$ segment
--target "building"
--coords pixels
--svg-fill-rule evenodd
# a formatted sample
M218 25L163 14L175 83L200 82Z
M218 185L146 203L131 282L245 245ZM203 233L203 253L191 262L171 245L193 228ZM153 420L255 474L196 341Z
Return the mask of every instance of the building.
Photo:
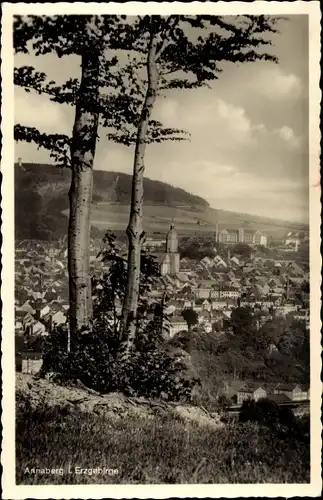
M252 230L241 227L237 229L226 229L218 230L217 235L217 242L228 244L245 243L251 246L261 245L267 247L267 238L261 231L257 230Z
M188 331L188 326L186 321L180 316L174 316L170 319L169 334L171 338L177 333L184 331Z
M218 238L218 242L223 243L238 243L239 239L239 235L237 230L233 230L221 229L223 230L219 231Z
M143 242L143 248L146 248L151 249L156 247L160 247L166 243L165 240L158 239L150 237L147 237L145 240L144 244Z
M284 242L285 246L288 247L292 247L295 252L297 252L301 243L300 233L295 233L289 232Z
M229 287L222 287L224 288L220 289L219 296L221 298L228 298L237 299L241 296L241 292L236 289L237 288Z
M161 275L175 275L179 273L180 269L180 255L178 251L178 237L173 223L172 223L166 237L166 247L164 253L156 253L152 254L155 258L160 270Z
M199 299L204 299L219 298L220 296L220 290L218 284L218 280L202 280L199 285L195 291L196 297Z
M219 298L211 301L212 309L213 310L221 310L226 309L231 305L232 307L232 303L230 303L230 299Z
M286 394L282 393L283 394L271 394L267 396L268 399L273 402L277 404L281 404L286 403L284 404L291 402L291 400Z
M308 399L308 391L304 391L300 385L296 384L279 384L274 390L274 394L284 394L289 397L291 401L303 401Z
M227 268L228 267L226 262L218 255L216 255L213 259L214 266L219 267Z
M267 392L261 387L254 388L246 386L239 389L237 393L237 404L241 404L246 400L251 400L258 401L259 399L266 398L267 396Z
M42 358L40 353L28 352L18 353L18 356L16 358L16 370L20 372L35 375L40 371L42 364Z
M215 264L214 260L211 258L206 256L200 261L205 267L210 268L208 267L212 268Z

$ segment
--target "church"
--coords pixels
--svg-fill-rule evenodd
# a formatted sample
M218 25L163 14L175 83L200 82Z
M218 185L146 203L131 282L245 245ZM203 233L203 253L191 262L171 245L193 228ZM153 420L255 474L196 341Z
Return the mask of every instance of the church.
M173 223L172 223L169 231L166 236L166 245L165 252L152 254L156 259L156 261L159 265L161 275L175 275L179 273L180 267L180 255L178 251L178 237Z

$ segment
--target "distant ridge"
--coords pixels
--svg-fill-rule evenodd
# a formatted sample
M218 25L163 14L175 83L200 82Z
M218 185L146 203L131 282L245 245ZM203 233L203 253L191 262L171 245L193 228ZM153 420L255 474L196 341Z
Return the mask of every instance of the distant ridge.
M288 230L301 230L307 228L305 224L287 222L246 214L210 208L208 202L200 197L166 183L144 178L144 226L146 232L165 232L171 220L174 219L179 233L183 234L207 232L214 233L216 224L220 227L237 227L246 223L255 229L259 229L282 237ZM45 239L58 238L67 233L68 193L71 174L68 169L60 169L51 164L29 163L15 163L15 231L17 239ZM101 232L110 229L116 231L124 231L128 222L132 176L124 173L94 170L94 183L92 217L92 226Z
M180 205L186 205L192 207L205 207L209 206L208 202L200 197L189 193L182 189L160 181L144 178L145 202L155 204L163 204L175 206ZM97 199L101 198L101 201L110 201L120 203L129 203L130 199L132 178L129 174L111 171L94 170L94 193ZM51 164L22 163L23 170L18 164L15 164L15 169L17 181L19 183L19 176L23 176L27 174L33 174L35 177L35 183L38 189L46 191L47 186L49 191L52 191L50 185L57 183L68 190L70 179L70 171L67 169L60 169Z
M33 238L46 239L50 237L56 238L67 231L67 218L61 213L69 208L68 193L70 184L71 172L67 169L60 169L51 164L29 163L15 163L15 224L16 238ZM201 197L193 195L182 189L170 185L166 183L144 178L145 204L173 207L185 207L195 211L203 211L208 207L208 203ZM123 173L94 170L94 180L93 203L129 205L131 196L131 175Z

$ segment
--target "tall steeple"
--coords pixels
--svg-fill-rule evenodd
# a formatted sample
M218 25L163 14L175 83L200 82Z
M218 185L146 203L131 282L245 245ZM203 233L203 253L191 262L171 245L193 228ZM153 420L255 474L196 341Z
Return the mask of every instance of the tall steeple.
M166 253L178 253L178 238L176 230L175 229L174 222L172 219L172 223L171 223L169 232L167 233L166 240Z
M216 222L215 229L215 242L218 242L219 240L219 226L218 222Z

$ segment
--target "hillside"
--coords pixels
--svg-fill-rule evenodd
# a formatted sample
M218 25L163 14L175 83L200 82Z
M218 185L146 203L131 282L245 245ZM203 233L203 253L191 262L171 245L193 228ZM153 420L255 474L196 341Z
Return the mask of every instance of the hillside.
M144 183L145 198L144 215L144 226L147 233L164 233L173 219L180 234L197 233L214 233L217 222L220 227L236 227L245 224L254 229L259 229L274 237L280 238L289 230L299 230L306 229L305 225L210 208L208 203L202 198L166 183L145 178ZM68 200L68 192L70 181L70 170L60 169L48 164L24 163L21 168L15 163L15 227L17 239L41 239L58 238L67 232ZM92 223L94 230L102 232L107 230L124 231L128 223L131 188L131 178L129 174L95 170L94 175L94 188L92 212Z
M219 412L210 413L203 407L180 404L173 404L141 398L126 397L119 393L97 396L76 387L61 387L51 382L34 377L19 374L16 379L16 479L18 485L113 484L162 484L189 484L292 483L309 483L310 468L309 435L307 424L300 421L300 435L251 422L221 422ZM26 474L26 468L50 469L59 466L59 473Z
M15 180L17 184L23 183L26 176L33 175L36 191L43 195L57 193L64 194L64 198L68 190L71 176L69 169L60 169L48 164L42 164L24 163L21 169L16 163L15 168ZM144 178L145 201L149 204L194 207L207 207L208 203L203 198L189 193L184 190L162 182ZM131 187L131 176L128 174L115 172L94 170L94 191L96 199L103 202L128 203L130 199Z

